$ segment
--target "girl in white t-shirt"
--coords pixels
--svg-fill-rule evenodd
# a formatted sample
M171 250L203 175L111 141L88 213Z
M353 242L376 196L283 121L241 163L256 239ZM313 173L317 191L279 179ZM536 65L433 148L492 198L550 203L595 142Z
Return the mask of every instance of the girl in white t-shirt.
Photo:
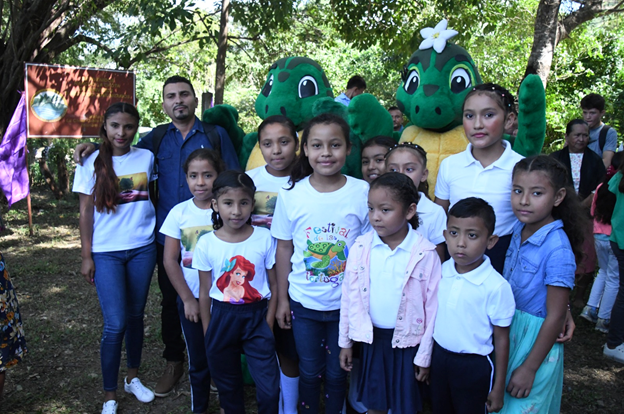
M183 165L187 183L193 198L178 204L171 209L159 231L166 236L164 248L164 265L168 276L177 293L178 312L188 352L189 372L192 408L192 413L206 413L209 407L210 384L211 380L204 342L204 333L199 310L199 272L191 267L193 253L199 239L213 230L211 205L213 196L212 189L214 180L226 168L224 163L216 152L202 148L192 152Z
M463 126L469 143L465 151L450 156L441 162L435 188L435 203L440 205L447 211L459 200L470 197L480 197L493 207L496 217L495 235L499 237L498 242L485 253L490 259L494 269L502 275L506 252L511 240L511 236L516 219L513 213L510 199L512 171L517 162L525 158L512 150L511 143L503 139L505 128L512 122L511 109L514 103L512 95L504 88L496 84L488 83L475 86L466 96L462 107L463 117Z
M205 337L206 351L210 372L219 392L220 407L227 413L245 413L244 402L243 381L240 359L241 350L246 356L251 374L255 382L259 413L274 414L278 412L279 390L279 371L275 354L275 344L272 328L275 317L276 301L271 299L276 297L275 270L275 242L268 229L251 226L255 187L251 178L244 173L230 170L219 175L213 184L212 217L214 231L199 239L194 252L192 266L199 271L200 282L199 293L199 308Z
M115 103L106 110L100 134L102 141L101 147L76 168L73 191L79 193L80 203L80 232L82 248L82 261L81 272L88 282L96 287L104 320L104 326L100 349L100 353L105 397L102 413L113 414L117 411L116 393L122 342L125 336L128 371L124 384L125 391L134 394L139 401L147 403L154 399L154 393L143 385L137 376L141 360L144 328L143 324L144 310L156 259L156 250L154 242L155 210L149 195L148 186L153 177L154 158L151 152L131 146L139 125L139 115L135 107L126 103Z
M420 224L418 230L427 239L436 245L436 250L441 260L445 261L445 248L443 231L446 229L446 214L443 208L433 202L428 198L429 186L427 181L428 175L426 152L422 147L408 142L406 142L393 146L386 155L386 171L391 172L399 172L404 174L411 178L418 189L419 193L419 199L417 207L417 211Z
M266 165L246 172L253 180L256 187L254 211L252 215L252 224L270 229L276 205L279 190L288 185L291 171L296 159L298 140L295 125L290 119L282 115L273 115L265 119L258 127L258 141ZM298 362L292 330L283 330L277 324L274 328L276 347L280 369L280 397L279 414L297 414L298 391L299 375Z
M342 117L331 114L322 114L312 119L305 128L301 140L301 151L291 174L291 188L280 190L271 229L272 235L279 240L276 260L279 288L277 319L281 328L293 330L300 368L299 399L304 411L315 414L319 411L320 389L323 376L325 380L325 413L338 413L343 407L346 388L346 372L341 369L339 361L338 330L341 289L348 253L356 237L369 229L367 206L368 183L342 174L341 170L350 151L349 127Z
M354 342L362 345L362 369L357 381L358 395L357 400L362 402L370 414L376 413L411 414L422 410L422 400L416 380L425 381L428 376L433 346L433 325L436 315L438 286L441 276L441 264L434 245L414 230L420 226L417 212L418 190L410 178L398 172L387 172L372 182L368 198L369 219L374 230L358 237L348 259L346 274L342 290L339 345L341 367L347 371L352 371L353 349Z

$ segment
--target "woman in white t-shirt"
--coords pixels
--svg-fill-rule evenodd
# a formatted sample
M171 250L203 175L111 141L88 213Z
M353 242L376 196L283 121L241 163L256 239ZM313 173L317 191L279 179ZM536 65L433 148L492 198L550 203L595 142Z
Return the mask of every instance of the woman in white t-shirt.
M291 174L292 187L280 190L270 232L278 241L276 261L279 289L277 320L282 329L293 329L295 344L300 360L299 400L306 412L317 413L319 409L321 382L325 378L325 413L336 413L342 411L346 389L346 372L340 368L338 338L338 331L341 288L349 249L359 235L370 229L367 204L368 183L342 174L341 170L350 151L349 126L340 116L324 113L312 119L303 132L299 157Z
M139 115L135 107L126 103L115 103L106 110L100 134L102 141L101 147L76 168L73 191L80 194L80 230L82 249L82 261L81 272L88 282L96 287L104 320L100 352L105 398L102 413L113 414L117 411L116 393L122 342L125 335L128 371L124 383L125 392L134 394L139 401L147 403L154 399L153 392L141 384L137 375L141 360L144 326L143 328L144 309L156 260L156 250L154 242L155 210L149 195L148 185L153 178L154 157L150 151L130 147L138 129Z
M241 351L245 354L251 375L255 382L259 414L274 414L278 412L279 392L279 373L272 330L276 307L275 296L275 242L268 229L251 226L255 187L251 178L242 172L230 170L219 175L213 184L213 210L212 219L214 231L201 237L197 243L193 256L192 266L199 271L200 284L199 293L200 314L205 336L206 352L210 372L219 392L220 407L227 413L245 413L243 381L240 360Z

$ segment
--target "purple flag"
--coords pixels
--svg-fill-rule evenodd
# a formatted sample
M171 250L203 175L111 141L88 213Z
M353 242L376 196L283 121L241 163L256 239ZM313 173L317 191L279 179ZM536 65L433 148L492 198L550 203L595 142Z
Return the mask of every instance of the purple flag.
M9 207L14 203L26 197L29 193L29 183L27 167L27 151L26 144L27 140L26 119L26 94L22 91L20 100L0 145L0 187L7 198Z

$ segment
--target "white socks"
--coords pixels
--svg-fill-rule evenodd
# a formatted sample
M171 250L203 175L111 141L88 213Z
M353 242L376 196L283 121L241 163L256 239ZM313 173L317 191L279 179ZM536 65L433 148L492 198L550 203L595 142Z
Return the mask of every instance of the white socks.
M298 391L299 377L292 378L285 375L280 371L280 395L279 414L297 414L297 408L299 392Z

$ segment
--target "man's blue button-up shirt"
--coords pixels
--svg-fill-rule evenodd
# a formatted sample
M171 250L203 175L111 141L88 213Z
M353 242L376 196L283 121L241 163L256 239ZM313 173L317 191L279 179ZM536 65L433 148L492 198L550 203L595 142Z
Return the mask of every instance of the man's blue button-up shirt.
M158 231L172 207L179 203L190 199L192 195L188 187L185 174L182 167L188 156L195 150L201 148L213 149L204 131L203 124L196 116L194 126L184 140L180 132L171 122L160 144L156 157L158 165L158 188L159 194L156 212L157 216L156 238L158 243L164 244L165 236ZM225 129L219 126L215 126L220 137L222 157L228 169L240 169L235 149ZM138 142L137 147L147 149L153 152L153 130Z

